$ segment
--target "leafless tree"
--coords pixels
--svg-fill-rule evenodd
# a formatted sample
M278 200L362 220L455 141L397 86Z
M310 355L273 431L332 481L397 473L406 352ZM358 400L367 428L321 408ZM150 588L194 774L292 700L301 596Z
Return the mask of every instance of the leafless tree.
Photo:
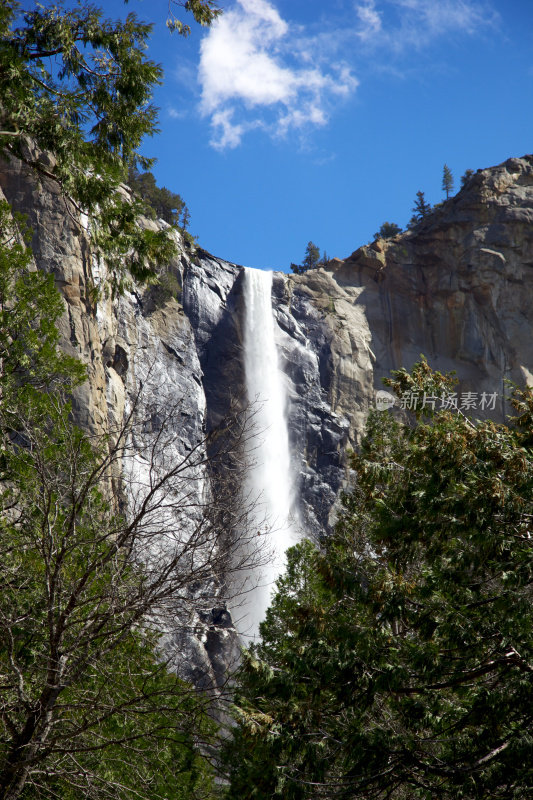
M21 796L64 796L105 797L155 797L153 759L162 771L176 741L183 742L185 731L193 744L208 734L203 711L221 689L204 680L203 703L196 690L175 673L183 666L172 644L195 632L203 611L225 603L229 590L238 591L238 575L247 575L262 557L256 547L245 546L249 508L242 494L243 455L249 414L235 408L217 428L187 451L180 440L179 403L145 402L140 392L120 429L92 439L72 424L59 392L46 399L46 405L29 401L11 438L8 476L0 492L2 511L0 536L0 800L14 800Z

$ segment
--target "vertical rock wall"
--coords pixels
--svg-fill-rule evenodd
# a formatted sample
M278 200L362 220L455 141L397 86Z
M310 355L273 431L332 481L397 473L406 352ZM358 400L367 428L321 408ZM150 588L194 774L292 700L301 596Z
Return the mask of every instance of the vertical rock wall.
M321 311L331 333L331 377L330 397L333 409L350 419L350 441L356 444L360 437L366 409L373 404L373 394L392 369L409 368L424 354L435 369L457 372L459 400L464 392L498 394L497 403L489 415L501 420L510 409L504 402L506 378L521 384L533 381L533 156L509 160L498 167L478 171L457 195L442 204L410 232L360 248L345 260L330 262L330 270L292 279ZM479 404L471 416L486 416Z
M290 405L290 430L295 470L299 481L303 527L308 535L321 536L332 522L332 509L346 478L344 456L347 446L356 447L382 378L401 366L410 368L423 352L435 369L457 371L460 392L498 394L492 417L504 414L504 379L533 382L533 157L523 157L477 173L457 195L441 205L412 231L359 248L349 257L301 276L275 275L274 306ZM163 394L175 402L176 455L187 453L218 425L233 403L246 405L242 353L242 269L198 249L194 254L182 247L180 256L168 268L174 289L134 287L116 299L103 290L106 269L93 259L89 239L74 210L47 179L37 182L18 161L0 167L0 186L13 208L28 214L36 265L53 274L66 302L61 325L62 347L86 363L89 379L75 397L76 421L94 434L120 424L142 386L148 403ZM216 604L196 616L196 635L179 645L189 653L190 675L196 679L202 670L218 682L236 649L227 612ZM98 303L94 289L101 285Z

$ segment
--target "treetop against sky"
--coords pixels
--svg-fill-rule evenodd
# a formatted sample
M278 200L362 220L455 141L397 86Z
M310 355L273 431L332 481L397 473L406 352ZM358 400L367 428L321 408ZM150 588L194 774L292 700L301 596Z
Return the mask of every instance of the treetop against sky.
M457 191L464 170L483 168L531 151L532 109L528 101L533 85L533 6L529 0L305 0L220 0L223 15L209 28L199 28L190 17L191 35L186 39L168 32L166 3L149 4L144 0L106 0L104 13L112 18L133 12L154 25L147 55L164 66L165 79L153 98L160 109L160 134L144 143L145 154L159 159L154 171L157 181L183 197L191 211L191 231L209 251L229 260L255 267L289 270L291 261L298 263L310 239L331 256L343 257L368 240L385 220L406 227L417 190L433 205L446 197L441 187L443 164L450 168Z

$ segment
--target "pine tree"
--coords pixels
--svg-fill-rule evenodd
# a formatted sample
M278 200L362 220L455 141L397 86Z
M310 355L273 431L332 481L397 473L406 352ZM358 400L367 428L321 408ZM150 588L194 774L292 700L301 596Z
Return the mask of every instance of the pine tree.
M452 173L449 167L445 163L443 169L442 184L442 188L446 195L447 200L452 192L453 192L454 182Z
M424 192L418 191L416 194L415 206L412 208L413 214L409 223L409 227L413 227L430 214L432 205L426 202Z
M261 630L261 643L248 651L236 687L237 725L226 755L231 785L227 797L242 800L336 800L410 800L416 798L447 800L526 800L533 782L532 697L533 564L530 528L533 511L533 388L513 392L517 417L508 424L474 423L457 410L439 410L439 399L455 391L454 379L432 372L424 360L409 373L400 369L388 383L400 398L414 393L431 401L412 424L399 423L390 412L373 412L360 453L351 462L358 475L357 488L344 496L344 509L334 534L319 547L306 541L289 551L287 568Z
M319 247L309 240L305 253L305 256L302 264L298 265L291 262L291 270L297 274L302 274L308 271L308 270L317 268L321 263Z
M184 204L182 210L181 215L180 226L184 231L188 230L190 223L190 212L186 204Z
M306 248L305 257L303 263L304 272L315 268L319 265L320 259L320 251L318 247L310 240Z

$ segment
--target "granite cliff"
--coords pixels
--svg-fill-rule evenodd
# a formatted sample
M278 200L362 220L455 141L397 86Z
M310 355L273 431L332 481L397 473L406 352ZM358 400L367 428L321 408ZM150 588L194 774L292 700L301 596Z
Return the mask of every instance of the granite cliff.
M443 203L411 231L358 248L349 256L301 276L274 275L274 306L290 404L290 431L295 469L299 480L302 525L308 534L321 535L331 523L336 499L346 478L344 455L348 447L356 447L382 378L392 369L411 366L423 352L435 369L457 371L459 395L477 416L505 414L504 379L533 382L533 155L477 172L457 195ZM120 423L139 390L174 399L176 446L180 454L190 452L223 418L233 401L244 402L242 346L243 315L242 268L179 242L181 252L166 269L159 287L133 286L117 298L105 291L106 271L91 252L90 237L48 178L37 182L18 161L0 168L0 187L13 208L28 215L36 265L53 274L66 303L61 328L63 347L86 362L89 379L75 397L76 420L95 434ZM190 649L191 675L200 667L219 683L223 678L224 666L236 654L228 614L214 598L212 608L197 612L197 636L179 645ZM481 396L490 397L494 408L482 409Z

